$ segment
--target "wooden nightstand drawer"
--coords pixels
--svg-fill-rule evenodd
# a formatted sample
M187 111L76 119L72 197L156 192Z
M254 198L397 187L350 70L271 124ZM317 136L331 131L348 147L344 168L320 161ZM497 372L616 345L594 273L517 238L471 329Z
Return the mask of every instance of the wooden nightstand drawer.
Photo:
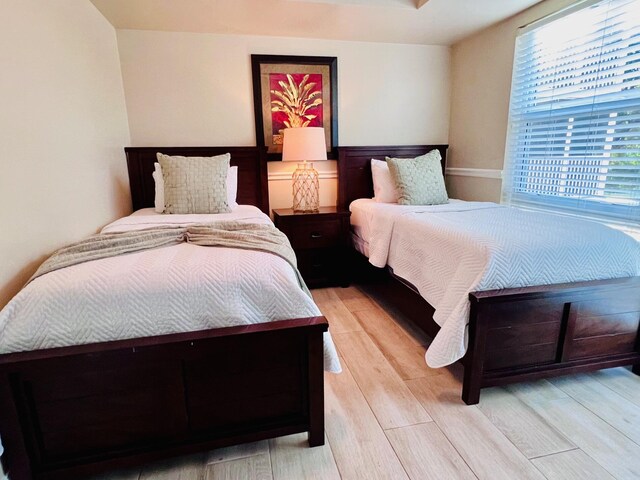
M299 269L305 281L310 288L323 287L336 285L347 286L349 282L349 267L347 257L350 212L343 210L338 210L334 207L321 207L319 212L313 213L297 213L289 209L277 209L273 210L275 226L286 234L296 254Z
M335 252L324 250L306 250L297 252L298 267L304 278L313 283L315 281L326 279L330 277L335 267Z
M307 249L332 247L338 245L341 239L341 222L338 218L328 220L319 220L295 224L291 226L291 242L294 249Z

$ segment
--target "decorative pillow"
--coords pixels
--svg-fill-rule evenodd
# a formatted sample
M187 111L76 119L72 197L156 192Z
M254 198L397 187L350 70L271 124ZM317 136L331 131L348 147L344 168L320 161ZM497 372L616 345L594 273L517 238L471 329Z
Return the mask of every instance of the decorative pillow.
M172 156L156 153L162 170L164 186L165 213L178 214L200 214L227 213L231 211L227 200L227 189L226 180L229 169L230 155L226 154L212 157L192 157Z
M390 172L398 191L398 203L404 205L435 205L449 203L441 167L441 157L438 150L433 150L426 154L412 159L392 158L386 158Z
M158 213L163 213L165 208L164 195L164 179L162 173L162 169L159 163L155 162L154 165L154 171L152 175L155 183L155 211ZM227 189L227 201L231 209L238 206L237 199L238 173L238 166L233 166L229 168L226 181Z
M371 165L374 194L374 201L382 203L398 203L398 193L390 172L386 161L371 159Z

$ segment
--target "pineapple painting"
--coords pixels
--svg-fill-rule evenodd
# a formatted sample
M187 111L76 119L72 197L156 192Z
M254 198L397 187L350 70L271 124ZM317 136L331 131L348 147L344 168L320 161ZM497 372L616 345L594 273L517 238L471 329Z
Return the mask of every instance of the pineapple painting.
M282 145L283 128L312 127L323 127L323 121L322 74L269 74L271 110L272 114L272 132L274 145Z

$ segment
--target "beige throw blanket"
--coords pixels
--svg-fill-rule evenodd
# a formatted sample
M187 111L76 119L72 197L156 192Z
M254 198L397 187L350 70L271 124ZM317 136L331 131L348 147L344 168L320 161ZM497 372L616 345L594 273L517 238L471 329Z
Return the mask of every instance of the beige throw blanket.
M286 260L294 269L301 287L308 295L311 295L297 268L296 257L287 237L279 230L272 225L247 223L235 221L224 221L207 224L196 224L185 227L164 226L134 231L97 234L58 250L39 267L28 283L41 276L53 271L86 262L150 249L170 246L185 242L201 246L212 246L256 250L276 255Z

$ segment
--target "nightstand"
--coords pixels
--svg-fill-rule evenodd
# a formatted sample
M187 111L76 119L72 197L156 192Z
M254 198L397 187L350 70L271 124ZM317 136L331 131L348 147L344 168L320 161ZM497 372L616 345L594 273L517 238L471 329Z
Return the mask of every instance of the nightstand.
M275 226L287 235L296 254L299 269L305 281L310 288L322 287L339 285L345 287L349 285L349 260L348 251L350 226L349 222L350 212L332 207L321 207L319 213L294 213L292 209L273 209Z

